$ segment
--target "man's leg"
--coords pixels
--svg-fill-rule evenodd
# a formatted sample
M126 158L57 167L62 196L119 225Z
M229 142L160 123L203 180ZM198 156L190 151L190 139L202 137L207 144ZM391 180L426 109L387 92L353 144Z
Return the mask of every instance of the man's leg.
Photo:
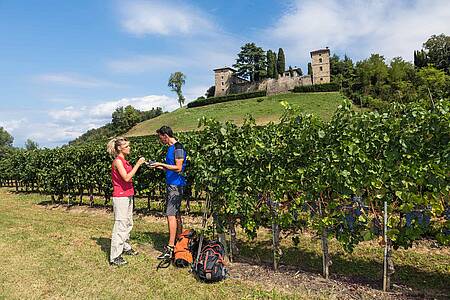
M179 190L177 186L172 185L168 185L167 188L166 211L169 233L169 239L168 244L166 248L162 254L157 259L168 259L172 257L178 227L177 216L179 212L181 201Z
M184 187L182 186L177 186L178 194L176 206L177 211L176 216L177 221L176 236L177 236L182 233L183 229L183 225L180 211L181 207L181 203L184 193Z
M173 247L175 244L175 240L177 232L177 217L175 216L167 216L169 232L169 240L168 245Z

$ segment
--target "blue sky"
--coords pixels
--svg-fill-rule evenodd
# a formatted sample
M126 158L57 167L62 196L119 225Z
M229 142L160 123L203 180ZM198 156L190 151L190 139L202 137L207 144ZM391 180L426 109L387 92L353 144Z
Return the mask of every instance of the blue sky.
M347 54L355 60L366 58L372 53L380 53L388 59L399 56L412 61L412 54L431 34L450 33L450 8L448 0L387 1L313 0L291 1L271 0L247 1L243 0L213 1L131 1L83 0L72 1L28 0L0 0L0 124L15 137L15 146L21 147L28 137L43 146L52 147L62 145L89 129L98 127L109 121L112 112L118 106L130 104L140 109L149 109L160 106L169 111L177 108L176 96L166 85L171 72L181 71L187 75L187 81L184 90L188 101L200 96L214 83L212 69L233 64L240 47L246 42L253 42L267 50L282 47L285 51L288 65L306 67L309 57L309 51L327 46L338 55Z

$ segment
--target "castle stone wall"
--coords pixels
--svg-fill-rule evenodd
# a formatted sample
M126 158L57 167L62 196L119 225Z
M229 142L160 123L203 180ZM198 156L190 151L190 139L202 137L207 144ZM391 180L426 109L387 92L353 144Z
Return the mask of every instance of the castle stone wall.
M277 79L266 79L258 83L242 83L234 84L230 85L229 94L236 94L253 92L266 90L268 95L272 95L281 93L285 93L291 90L297 86L304 85L311 85L312 81L311 76L292 77L284 76Z

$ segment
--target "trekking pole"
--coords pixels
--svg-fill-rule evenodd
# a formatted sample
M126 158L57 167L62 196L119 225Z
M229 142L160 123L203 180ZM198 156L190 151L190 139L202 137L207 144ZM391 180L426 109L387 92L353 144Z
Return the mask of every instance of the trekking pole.
M194 267L197 265L200 255L204 238L204 233L207 225L208 215L208 211L210 208L210 196L208 195L207 194L206 201L203 211L202 224L202 230L200 236L199 242L198 249L194 265Z

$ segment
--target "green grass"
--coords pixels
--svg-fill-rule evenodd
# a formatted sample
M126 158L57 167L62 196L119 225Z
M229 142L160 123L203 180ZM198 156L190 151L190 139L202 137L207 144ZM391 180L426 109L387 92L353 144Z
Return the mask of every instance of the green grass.
M0 190L0 247L2 254L0 273L0 298L15 299L66 298L78 299L82 298L121 299L217 299L307 299L298 293L268 290L257 284L251 284L232 279L226 280L216 284L204 284L196 281L187 269L177 269L172 267L156 271L158 249L167 238L165 222L150 222L143 218L136 218L131 244L139 244L141 240L146 242L137 246L142 253L138 256L129 258L129 265L119 268L110 267L108 263L108 253L113 220L112 215L104 211L69 213L60 209L51 210L37 204L48 199L44 196L25 194L19 195L9 194L4 188Z
M278 121L283 111L280 101L286 101L293 107L297 107L307 113L313 113L326 120L330 118L336 109L342 102L344 98L339 92L331 92L329 93L306 93L302 94L298 93L285 94L249 99L233 101L194 108L181 108L153 119L148 120L138 124L125 135L130 136L137 136L154 134L156 129L160 128L163 125L168 125L175 131L189 131L197 129L199 119L203 116L216 119L222 122L229 120L239 125L242 124L244 119L247 114L251 114L259 125Z
M86 206L72 206L69 211L63 204L56 208L48 204L49 197L36 194L14 194L11 189L0 188L0 247L2 254L0 273L0 299L80 298L183 299L349 299L351 295L364 299L405 296L445 298L450 292L450 248L436 249L423 244L412 249L394 251L394 262L397 266L392 282L402 287L396 289L399 294L385 295L379 291L382 268L382 248L375 242L366 242L359 245L353 254L344 253L335 240L330 240L330 250L333 261L331 271L333 280L325 281L320 277L321 267L320 241L307 233L301 235L299 247L294 248L289 238L283 239L282 246L283 252L282 263L302 272L297 280L292 280L293 274L265 272L258 278L231 278L216 284L204 284L196 281L187 270L171 267L157 271L155 258L167 239L167 230L164 218L141 214L135 216L135 224L132 234L132 243L141 252L140 256L128 258L129 264L121 269L108 266L108 256L113 219L110 209L91 209ZM271 238L269 230L261 230L256 241L249 241L240 232L241 259L266 263L271 261ZM233 275L254 270L252 265L246 267L237 263L231 266ZM201 222L199 218L188 217L185 221L187 227L198 228ZM137 205L144 212L146 199L139 199Z

